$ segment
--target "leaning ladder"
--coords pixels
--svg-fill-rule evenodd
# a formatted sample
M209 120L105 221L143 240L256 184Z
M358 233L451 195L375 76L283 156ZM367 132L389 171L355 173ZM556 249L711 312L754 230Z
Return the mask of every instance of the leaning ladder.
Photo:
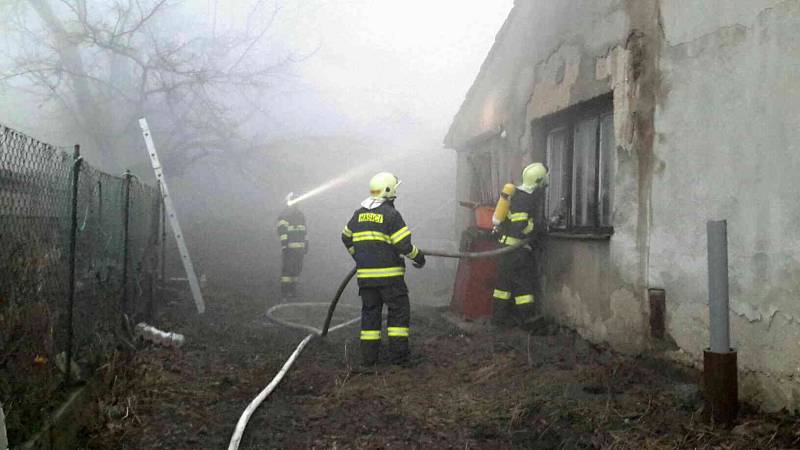
M164 205L171 227L177 243L181 258L189 283L196 307L199 313L204 313L205 309L205 305L200 288L178 220L172 199L169 194L166 181L163 173L163 169L159 160L147 122L145 118L140 118L139 125L142 130L151 164L158 182Z

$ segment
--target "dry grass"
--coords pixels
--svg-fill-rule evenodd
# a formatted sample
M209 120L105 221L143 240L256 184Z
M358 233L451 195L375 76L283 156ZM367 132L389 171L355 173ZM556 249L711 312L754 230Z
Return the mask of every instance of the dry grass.
M475 448L736 449L800 448L800 420L789 415L760 415L745 409L739 426L731 430L717 430L702 420L701 401L690 389L697 375L655 361L627 358L585 344L568 331L539 337L516 331L500 336L481 334L466 336L432 316L414 318L414 349L424 360L414 368L382 367L377 376L351 372L353 347L357 345L356 331L340 333L309 347L280 387L252 418L242 448ZM192 325L187 347L173 354L163 349L144 350L129 362L100 410L105 410L104 425L93 434L93 446L117 448L125 441L133 448L222 448L242 408L271 378L303 335L275 327L258 328L243 304L231 303L230 309L203 320L209 323Z

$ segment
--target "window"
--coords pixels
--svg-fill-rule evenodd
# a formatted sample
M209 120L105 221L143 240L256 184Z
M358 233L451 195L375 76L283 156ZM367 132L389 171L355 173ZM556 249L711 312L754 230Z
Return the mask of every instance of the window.
M504 185L519 177L520 167L524 167L521 154L510 151L503 139L497 134L489 138L480 141L472 147L468 156L468 161L472 169L472 190L470 200L483 205L494 205L501 190Z
M550 230L580 233L611 234L612 230L612 197L613 157L615 148L613 118L608 97L604 97L588 106L581 105L547 121L544 130L546 134L546 160L550 169L551 182L547 192L547 213Z

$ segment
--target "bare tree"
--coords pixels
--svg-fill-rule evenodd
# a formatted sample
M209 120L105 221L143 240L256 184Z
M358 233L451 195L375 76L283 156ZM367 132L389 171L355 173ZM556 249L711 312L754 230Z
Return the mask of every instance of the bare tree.
M0 8L3 24L17 42L8 58L13 63L0 71L0 80L6 87L23 88L58 106L104 157L104 166L114 167L117 159L125 159L124 153L140 147L137 119L145 115L160 138L159 145L173 170L189 167L199 159L224 154L234 161L253 149L256 141L241 130L254 116L267 114L261 100L274 84L288 75L288 68L300 59L287 50L281 55L267 47L266 36L280 12L280 5L266 0L253 0L246 24L236 30L219 33L193 21L180 0L13 0Z

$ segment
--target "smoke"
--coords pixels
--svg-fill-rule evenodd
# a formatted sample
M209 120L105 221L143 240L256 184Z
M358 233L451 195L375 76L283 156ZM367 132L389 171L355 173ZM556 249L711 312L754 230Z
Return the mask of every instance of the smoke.
M186 0L161 11L146 26L138 28L139 37L112 58L93 54L94 47L81 48L91 97L106 101L78 129L74 114L31 94L33 81L22 78L0 84L0 121L60 146L80 143L89 163L107 159L115 172L127 168L146 181L152 174L138 128L121 119L144 104L147 114L195 266L215 286L238 290L267 300L277 291L281 251L274 225L290 191L302 193L292 203L303 209L309 223L310 248L303 273L305 294L323 299L353 264L339 239L343 225L367 194L371 174L388 170L404 181L396 204L421 246L442 247L454 242L455 153L440 149L443 138L514 0L482 2L408 0L400 3L388 0L242 0L230 3ZM25 1L12 11L0 0L0 78L19 69L19 61L36 61L35 70L56 69L42 73L55 77L61 90L56 94L73 107L79 99L69 90L75 84L58 78L74 72L58 65L59 54L52 50L46 26ZM151 47L159 50L162 77L146 76L150 89L166 106L180 104L182 108L153 111L153 98L127 103L116 101L141 92L142 80L135 61ZM97 27L117 23L117 11L102 0L87 0L88 17ZM74 12L56 0L45 0L64 24L74 24ZM202 89L181 92L187 84L227 79L210 93ZM244 96L239 88L270 74L264 89ZM412 273L421 281L436 274L436 262L431 261L429 270ZM177 62L163 58L170 50L187 52ZM95 132L97 140L109 145L92 145L85 130ZM170 264L171 276L181 276L177 258ZM262 73L254 63L267 62L274 67ZM196 69L187 77L180 62ZM43 98L56 97L47 84ZM147 0L140 3L152 7L160 2ZM130 132L132 139L114 139ZM114 123L119 129L109 129L104 122Z

